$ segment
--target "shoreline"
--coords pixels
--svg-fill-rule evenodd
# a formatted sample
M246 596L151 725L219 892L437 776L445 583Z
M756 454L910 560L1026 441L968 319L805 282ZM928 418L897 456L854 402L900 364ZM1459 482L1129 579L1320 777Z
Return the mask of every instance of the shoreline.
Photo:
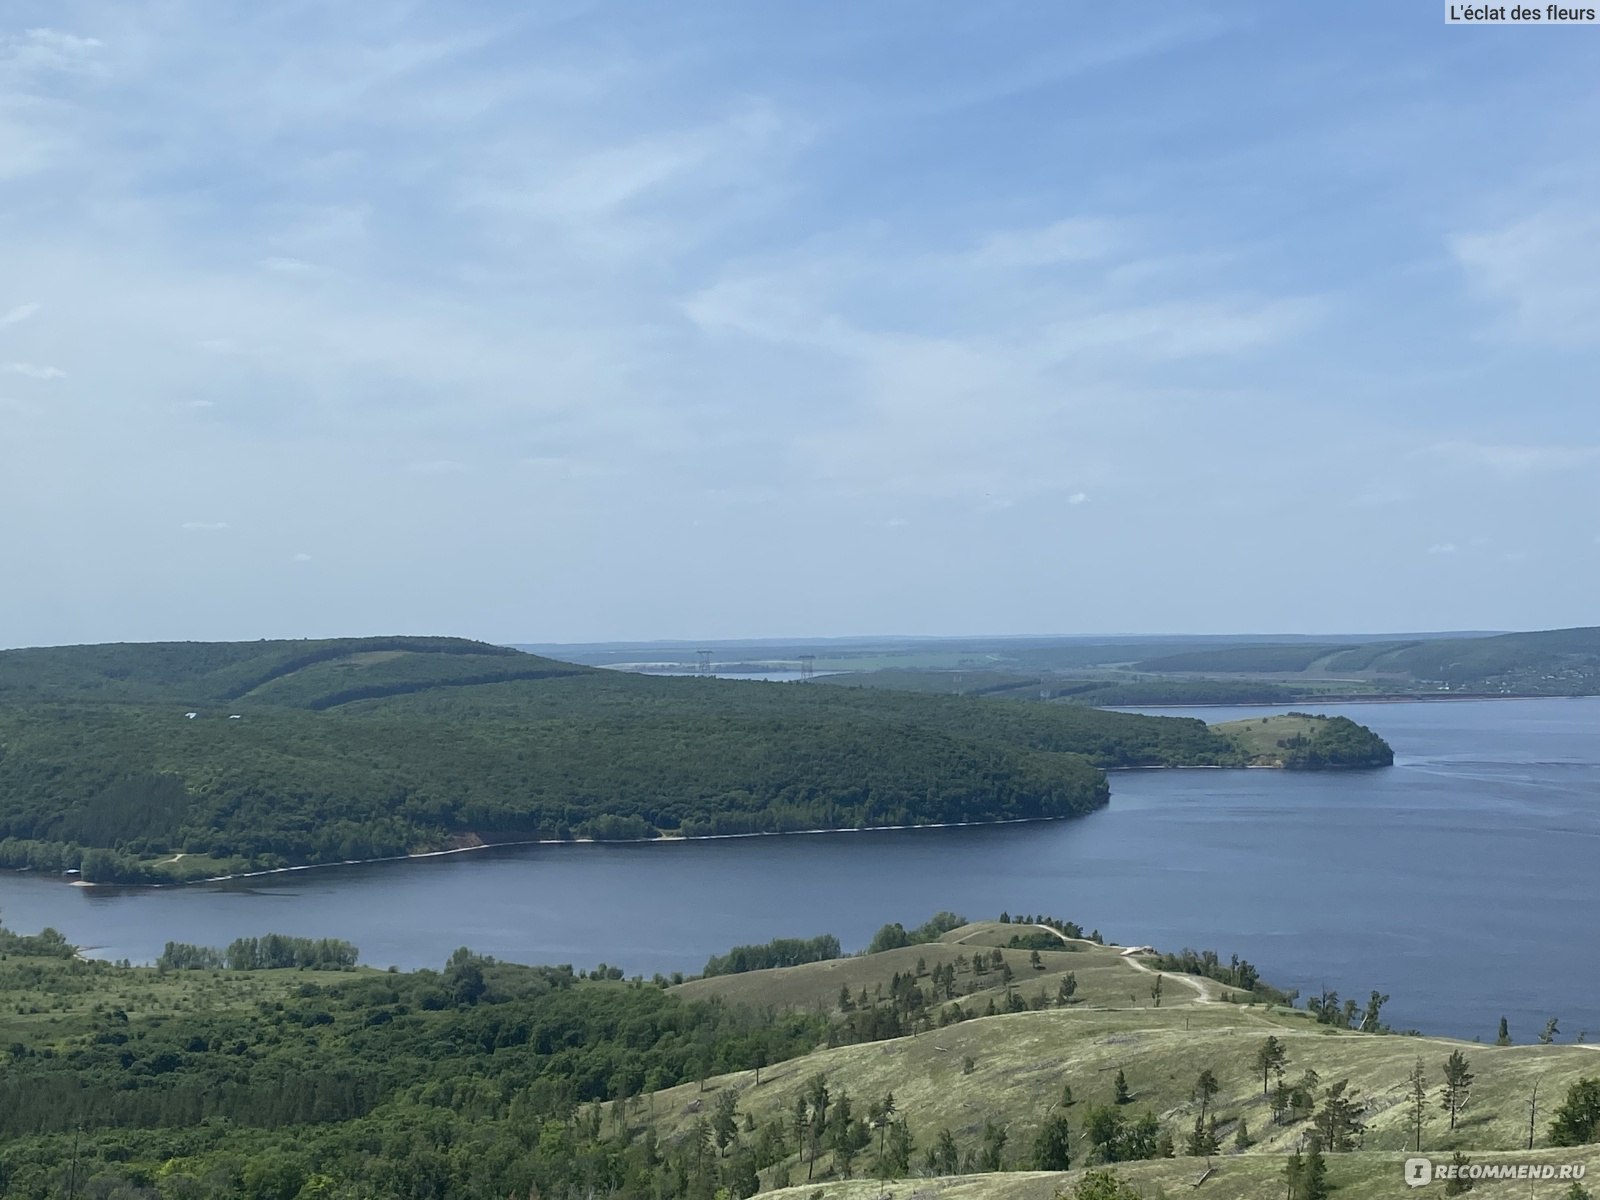
M87 889L100 888L151 890L188 887L317 870L427 859L501 848L536 846L607 845L647 845L772 837L811 836L934 829L977 828L1071 820L1089 816L1108 805L1102 805L1085 812L1053 817L1030 817L993 820L770 831L701 835L659 834L653 837L599 840L591 837L559 839L517 839L388 856L294 865L202 877L190 880L155 883L94 882L78 878L68 881L68 886ZM1179 771L1286 770L1283 764L1253 763L1234 766L1219 764L1147 764L1099 768L1107 777L1115 773L1141 771Z
M534 846L614 845L652 845L752 838L854 834L931 829L975 828L1063 821L1090 815L1095 811L1054 817L1010 818L999 820L772 831L688 836L664 834L646 838L610 839L579 838L557 839L521 839L370 858L285 866L165 883L102 883L77 879L69 882L68 886L84 888L122 888L130 890L150 890L188 887L299 872L392 862L403 862L503 848ZM1152 769L1213 769L1156 766L1149 768L1115 768L1121 770Z
M1298 700L1259 702L1184 702L1094 706L1104 711L1125 712L1141 714L1153 709L1223 709L1248 708L1304 711L1298 706L1320 704L1324 705L1387 704L1552 700L1576 700L1600 698L1600 694L1441 694L1408 694L1307 698Z

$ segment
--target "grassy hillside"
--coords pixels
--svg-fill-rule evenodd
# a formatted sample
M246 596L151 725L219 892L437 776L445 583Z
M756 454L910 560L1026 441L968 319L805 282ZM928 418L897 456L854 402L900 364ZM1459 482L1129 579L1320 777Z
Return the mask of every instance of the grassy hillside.
M1341 1099L1360 1131L1325 1158L1334 1196L1359 1200L1400 1195L1400 1164L1416 1137L1408 1077L1422 1063L1421 1146L1434 1159L1600 1164L1594 1144L1570 1146L1572 1089L1600 1076L1600 1058L1584 1044L1493 1046L1347 1029L1214 979L1159 973L1160 960L1025 922L962 924L928 945L688 982L622 980L619 968L518 967L458 951L439 971L149 969L78 960L58 938L0 933L0 1032L11 1047L0 1085L0 1190L21 1197L96 1196L109 1200L496 1198L526 1195L708 1200L718 1192L871 1200L883 1195L1068 1196L1088 1170L1109 1168L1146 1200L1187 1193L1210 1165L1201 1195L1280 1198L1288 1155L1328 1122ZM1440 1101L1445 1059L1459 1052L1474 1079L1454 1123ZM1220 1144L1208 1157L1185 1153L1203 1107ZM1040 1171L1041 1133L1064 1119L1052 1166ZM1281 1069L1261 1070L1257 1055L1270 1036L1282 1050ZM1479 1184L1477 1196L1528 1196L1528 1185ZM169 947L168 964L204 960L195 948ZM1539 1086L1531 1154L1527 1101Z
M1220 723L1212 727L1219 733L1232 739L1247 754L1252 765L1278 766L1293 769L1321 769L1333 767L1372 767L1392 765L1393 750L1370 730L1344 717L1331 718L1299 712L1292 712Z
M1537 1084L1544 1107L1535 1125L1536 1161L1600 1165L1594 1146L1548 1150L1548 1120L1577 1081L1600 1074L1600 1059L1584 1044L1488 1046L1423 1037L1364 1033L1320 1023L1307 1011L1242 1001L1249 993L1204 979L1165 975L1159 1008L1152 995L1154 959L1070 939L1071 950L1041 953L1042 966L1027 966L1025 952L1004 951L1016 978L991 985L962 972L962 1009L977 1014L1008 993L1028 999L1024 1010L965 1020L883 1043L837 1045L763 1071L758 1085L750 1071L681 1086L650 1098L648 1128L664 1142L690 1138L697 1123L730 1091L758 1130L785 1120L821 1078L834 1101L850 1096L858 1113L890 1092L915 1146L912 1166L948 1130L960 1155L960 1172L937 1183L940 1195L1054 1197L1106 1156L1087 1134L1097 1107L1134 1119L1148 1113L1176 1145L1176 1158L1115 1163L1116 1173L1146 1198L1191 1189L1206 1164L1184 1152L1200 1109L1195 1080L1209 1071L1218 1088L1207 1104L1221 1142L1203 1191L1216 1195L1281 1198L1286 1158L1317 1126L1334 1084L1352 1098L1363 1130L1350 1150L1327 1155L1335 1196L1384 1197L1401 1194L1400 1163L1417 1136L1408 1078L1420 1059L1427 1093L1420 1128L1423 1150L1440 1161L1460 1150L1474 1161L1527 1160L1528 1098ZM962 948L1015 937L1034 928L987 923L956 930L938 945L684 984L677 992L735 1003L836 1012L840 986L884 999L896 977L915 973L921 987ZM852 1157L820 1148L815 1164L797 1150L762 1174L775 1195L863 1198L880 1195L874 1143ZM1305 1115L1276 1114L1255 1055L1269 1035L1286 1051L1282 1076L1290 1085L1315 1071ZM1064 1116L1071 1132L1072 1172L1028 1172L1035 1139L1049 1118ZM1445 1059L1455 1051L1465 1055L1475 1080L1454 1128L1439 1101ZM990 1128L1006 1131L999 1173L975 1168ZM1072 968L1080 984L1071 1002L1061 1003L1052 983ZM1528 1195L1526 1188L1484 1182L1475 1195ZM1246 1148L1235 1144L1241 1124L1249 1131ZM1119 1072L1130 1098L1117 1103Z
M690 678L653 678L587 668L460 639L388 637L304 642L77 647L0 653L0 866L82 871L90 881L162 882L255 868L379 857L488 841L567 837L630 838L1047 818L1081 814L1107 802L1108 788L1099 768L1142 765L1245 765L1249 753L1197 720L1153 718L1070 706L1008 704L961 696Z

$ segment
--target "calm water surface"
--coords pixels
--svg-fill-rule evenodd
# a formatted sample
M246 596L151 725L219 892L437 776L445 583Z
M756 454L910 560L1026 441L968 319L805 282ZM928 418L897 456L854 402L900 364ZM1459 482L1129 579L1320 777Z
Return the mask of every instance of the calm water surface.
M11 928L28 931L50 924L101 956L151 961L168 939L215 945L266 931L351 939L371 965L437 966L460 944L513 961L620 964L630 973L699 969L708 955L739 943L830 931L857 948L886 920L915 924L941 908L977 917L1040 910L1099 928L1109 939L1243 954L1272 982L1307 992L1325 985L1362 1000L1373 986L1393 995L1385 1014L1394 1026L1489 1039L1503 1013L1519 1040L1530 1039L1553 1014L1564 1032L1600 1038L1600 956L1594 952L1600 846L1600 699L1362 705L1334 708L1384 733L1398 754L1392 770L1339 774L1196 770L1116 772L1110 808L1081 820L996 827L755 838L667 844L541 846L293 873L224 884L153 890L82 889L27 874L0 874L0 914ZM1262 710L1167 710L1217 721Z

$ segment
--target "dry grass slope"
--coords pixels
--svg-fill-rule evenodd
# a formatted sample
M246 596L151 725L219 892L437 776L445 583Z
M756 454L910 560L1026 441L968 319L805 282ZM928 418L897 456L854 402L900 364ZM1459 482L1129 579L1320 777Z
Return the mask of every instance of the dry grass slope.
M1082 1115L1092 1105L1112 1102L1115 1073L1124 1072L1133 1097L1127 1113L1153 1112L1181 1145L1199 1109L1192 1090L1200 1071L1211 1069L1222 1087L1211 1108L1220 1116L1218 1171L1199 1191L1235 1199L1281 1197L1283 1159L1308 1131L1306 1121L1275 1125L1253 1059L1269 1033L1286 1045L1290 1080L1311 1067L1325 1086L1343 1079L1364 1103L1367 1129L1360 1151L1329 1157L1337 1197L1404 1195L1399 1166L1412 1137L1407 1077L1420 1056L1431 1092L1422 1132L1424 1151L1443 1157L1458 1148L1473 1156L1512 1155L1527 1142L1527 1099L1538 1082L1541 1102L1535 1145L1543 1145L1549 1116L1572 1081L1600 1073L1595 1047L1568 1044L1498 1047L1433 1038L1363 1034L1317 1025L1303 1012L1220 1001L1221 985L1167 975L1161 1008L1149 997L1153 973L1114 948L1079 941L1074 949L1042 953L1045 971L1031 971L1026 950L1005 950L1025 997L1040 983L1052 996L1059 974L1071 969L1079 981L1077 1004L966 1021L892 1041L827 1048L763 1071L759 1087L748 1072L655 1093L641 1115L665 1138L683 1136L725 1088L738 1090L740 1111L760 1122L787 1115L810 1078L824 1074L834 1095L847 1091L859 1110L891 1091L921 1151L946 1127L963 1148L974 1145L989 1118L1009 1129L1007 1161L1021 1166L1036 1130L1060 1105L1064 1086L1071 1086L1075 1161L1083 1162ZM757 1005L833 1008L841 985L870 991L924 959L928 968L1035 927L981 923L953 931L938 944L685 984L682 993ZM1052 1198L1071 1176L1007 1171L998 1175L891 1182L888 1195ZM1117 1170L1149 1195L1190 1193L1199 1168L1194 1158L1118 1166ZM1437 1100L1444 1058L1459 1048L1476 1076L1470 1102L1453 1132ZM832 1164L825 1154L815 1167L823 1200L856 1200L879 1195L878 1183L828 1178ZM1528 1184L1479 1183L1473 1196L1528 1196ZM1551 1162L1590 1161L1600 1175L1597 1155L1566 1150L1545 1153ZM962 1002L979 1010L1003 990L987 985ZM1242 1119L1255 1142L1245 1154L1233 1150L1233 1136ZM791 1156L792 1178L803 1178L805 1166ZM961 975L962 986L999 979ZM1557 1195L1554 1184L1532 1195ZM870 1153L856 1169L870 1172Z

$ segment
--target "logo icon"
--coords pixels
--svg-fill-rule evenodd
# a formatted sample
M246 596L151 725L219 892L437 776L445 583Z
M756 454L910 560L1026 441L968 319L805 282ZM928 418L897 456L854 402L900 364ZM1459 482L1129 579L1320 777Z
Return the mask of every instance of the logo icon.
M1413 1157L1404 1161L1404 1182L1409 1187L1419 1187L1431 1183L1433 1179L1433 1165L1430 1159L1422 1157Z

